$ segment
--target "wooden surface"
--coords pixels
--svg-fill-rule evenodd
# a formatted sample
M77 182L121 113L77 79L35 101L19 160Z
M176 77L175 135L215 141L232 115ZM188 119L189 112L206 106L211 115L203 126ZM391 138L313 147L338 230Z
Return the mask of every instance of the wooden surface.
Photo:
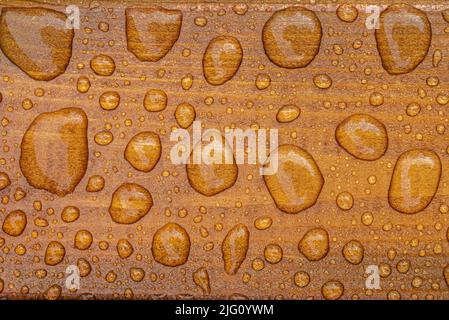
M170 298L227 298L236 294L253 299L277 298L288 299L323 298L321 288L326 281L337 280L344 285L343 299L382 299L400 297L404 299L449 299L449 290L442 271L449 262L448 226L448 132L440 129L449 125L448 105L441 105L435 100L439 94L449 94L448 52L449 24L442 19L441 10L449 8L446 1L404 1L425 11L432 25L432 41L426 58L412 73L392 76L383 69L377 49L373 30L367 30L365 7L371 1L358 1L359 18L351 24L337 19L336 10L341 1L316 1L312 4L301 1L297 3L313 10L321 21L323 32L319 53L309 66L298 69L279 68L267 58L262 43L262 28L273 12L286 6L280 2L249 5L246 15L235 15L232 3L160 3L164 8L182 10L183 21L179 39L167 55L157 62L140 62L126 47L125 8L145 1L78 1L81 12L81 29L75 31L72 56L65 73L50 81L34 81L0 53L1 133L0 171L8 174L12 184L1 191L0 222L12 211L21 210L27 214L28 225L19 238L0 233L0 278L5 283L0 298L42 298L47 289L56 285L62 289L61 298L76 298L81 295L98 298L128 298L132 295L135 299ZM171 129L178 126L174 114L177 105L184 101L195 107L197 118L208 128L279 128L279 144L294 144L306 150L313 156L324 178L324 184L315 206L296 214L284 213L276 207L255 165L239 165L237 182L232 187L212 197L206 197L192 189L188 181L185 166L172 164L169 159ZM62 197L33 187L26 180L19 165L22 137L38 114L69 107L81 108L87 115L89 156L87 171L73 192ZM432 149L442 161L442 172L437 193L427 208L416 214L403 214L391 208L388 201L388 189L396 160L403 152L416 148ZM389 136L387 152L377 161L358 160L343 150L335 141L335 129L342 120L357 112L374 116L385 125ZM202 67L203 53L212 38L229 34L239 39L243 50L243 60L235 76L223 85L213 86L204 79ZM125 181L140 184L150 192L154 203L149 213L136 223L127 225L114 223L108 211L113 192ZM169 221L184 226L190 237L191 244L188 262L176 268L156 263L151 251L153 234ZM135 170L124 158L123 153L130 138L142 131L153 131L159 134L162 144L161 158L155 168L147 173ZM245 259L235 275L225 273L221 247L227 232L240 222L249 228L249 248ZM330 236L328 256L318 261L309 261L298 250L298 243L307 231L316 227L324 228ZM65 286L65 269L80 258L85 258L93 266L90 276L81 278L80 290L71 293ZM147 89L163 89L168 95L168 105L164 111L149 113L143 107L143 98ZM381 290L366 290L365 283L367 265L389 264L392 273L381 280ZM105 77L97 76L89 66L91 59L99 53L112 57L116 65L115 74ZM251 265L254 259L264 259L264 248L273 243L283 247L283 260L275 265L267 262L262 270L256 272ZM349 264L342 255L342 248L349 240L357 240L364 245L364 260L358 265ZM54 266L44 264L45 251L50 240L64 244L66 254L62 262ZM39 6L64 12L65 1L0 1L0 6ZM288 103L300 106L301 114L295 121L282 124L276 121L277 110ZM113 90L120 94L120 105L113 111L103 111L98 101L101 94ZM203 267L207 269L211 290L206 296L192 279L193 272ZM94 242L88 250L78 250L74 245L75 234L82 229L92 232ZM94 135L109 125L115 140L106 147L94 142ZM80 218L71 224L61 220L61 209L71 205L80 208ZM125 260L118 256L116 247L118 239L128 239L135 252ZM94 193L85 191L88 180L95 174L105 178L104 190ZM337 194L349 191L355 202L350 210L341 210L336 203ZM313 77L324 72L332 79L332 86L325 90L316 88ZM294 274L305 270L310 276L310 284L303 289L294 284ZM261 73L270 75L271 85L260 91L255 84L256 76ZM273 225L267 230L256 230L255 219L269 215ZM87 94L76 91L79 76L89 77L91 86ZM145 276L141 282L132 281L129 274L131 267L144 268ZM369 104L372 92L382 93L385 102L376 108ZM421 104L421 113L412 117L405 112L411 102ZM182 90L181 79L188 74L194 77L190 90ZM432 65L432 55L439 49L444 57L437 68ZM374 219L370 227L362 224L362 214L371 213ZM396 266L400 261L408 261L411 267L402 274ZM439 86L429 87L425 81L430 76L439 78ZM195 17L207 17L207 25L203 27L194 24ZM34 107L25 111L21 102L27 98L33 101ZM45 218L49 225L41 228L34 223L37 217ZM13 197L19 187L27 195L18 201ZM109 32L99 31L99 22L109 23ZM118 276L112 283L106 280L111 270ZM16 253L19 244L27 248L23 256ZM34 201L42 201L42 210L35 210ZM44 278L37 277L41 268L48 272ZM363 42L359 50L352 47L355 41ZM40 87L45 93L40 97L35 94ZM381 1L383 8L391 1Z

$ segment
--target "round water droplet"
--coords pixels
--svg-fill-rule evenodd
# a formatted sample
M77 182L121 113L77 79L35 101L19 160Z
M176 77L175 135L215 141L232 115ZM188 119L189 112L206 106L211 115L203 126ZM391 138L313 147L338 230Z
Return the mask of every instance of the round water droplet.
M362 244L358 241L356 240L352 240L345 244L343 248L342 253L345 259L350 263L356 265L361 263L364 257L364 248Z
M279 67L290 68L301 68L306 66L311 63L319 51L321 42L322 32L321 24L318 18L313 11L300 7L291 7L275 12L264 26L262 38L265 52L270 60Z
M291 122L295 120L300 116L301 110L300 108L295 105L285 105L278 110L276 117L277 121L281 123L286 123Z
M21 235L25 229L27 224L27 219L26 215L23 211L19 210L15 210L15 211L10 212L5 218L3 222L2 229L6 234L16 237Z
M159 137L156 133L149 131L145 131L147 132L142 132L134 136L128 143L125 150L124 156L127 161L137 170L145 172L149 172L155 167L159 160L161 155L161 142Z
M99 103L101 107L105 110L113 110L117 108L120 103L120 95L115 91L107 91L102 94L99 98Z
M337 15L340 20L344 22L350 23L355 21L356 20L358 16L358 12L357 8L350 4L341 4L337 9Z
M276 264L280 262L282 259L283 255L283 251L281 247L279 245L275 244L270 244L265 247L264 252L264 256L266 261L272 264Z
M340 193L337 196L336 203L337 201L337 206L341 209L346 211L351 209L353 206L354 201L351 193L345 191Z
M195 108L191 105L187 103L182 103L177 106L177 107L175 111L175 118L178 124L181 128L186 129L191 126L196 117L196 113Z
M306 209L314 205L320 193L324 183L324 179L316 163L311 155L306 151L294 145L282 145L270 155L270 158L278 160L278 168L277 172L271 175L263 175L264 181L277 207L281 210L287 213L297 213Z
M378 51L381 58L384 69L389 73L395 75L408 73L414 70L424 59L427 55L430 45L432 36L431 25L426 13L407 4L395 4L390 6L380 14L379 29L375 30Z
M149 191L140 185L133 183L124 183L114 191L109 209L109 212L113 221L120 224L132 224L143 218L149 211L153 205L153 200Z
M327 231L321 228L315 228L306 232L306 233L300 241L298 245L299 251L310 261L317 261L322 259L328 254L329 250L329 237Z
M236 182L238 175L238 166L237 166L231 149L226 142L224 138L222 138L222 143L217 145L215 149L210 149L210 154L217 152L217 154L222 156L216 161L211 161L211 164L204 163L204 158L200 164L194 164L194 155L197 154L208 153L204 150L202 150L201 142L197 144L191 154L190 159L190 163L186 165L188 180L191 186L198 192L206 196L212 196L232 187ZM229 164L225 162L228 158L232 160Z
M91 84L89 78L85 76L80 76L77 81L77 88L78 92L83 93L85 93L89 91Z
M413 149L401 154L396 163L392 176L389 189L388 197L391 207L400 212L411 214L424 210L431 202L437 191L441 175L442 166L439 156L433 151L422 149Z
M98 192L104 189L105 181L103 177L99 175L95 175L90 177L87 184L86 189L87 192Z
M156 89L151 89L146 92L143 103L146 110L152 112L157 112L161 111L165 109L167 105L167 99L168 101L167 95L164 90Z
M90 62L90 66L93 71L98 75L103 76L109 76L113 74L116 68L114 60L109 56L101 54L92 58Z
M310 282L310 277L308 273L304 271L298 271L300 272L296 272L294 276L294 281L295 285L301 288L303 288L307 287Z
M120 258L125 259L132 255L134 251L132 244L126 239L120 239L117 244L117 252Z
M349 117L342 121L338 126L335 133L336 139L339 145L346 151L356 158L363 160L376 160L383 156L388 146L388 136L385 126L377 119L371 116L363 114L357 114Z
M79 218L80 214L80 209L74 206L68 206L64 208L61 213L61 218L64 222L69 223L76 221Z
M341 297L344 293L344 288L343 284L339 281L331 280L333 281L329 281L324 284L323 285L321 289L322 295L326 300L337 300L341 298Z
M186 263L189 256L191 243L189 235L185 229L176 223L168 223L157 230L153 237L152 246L152 253L155 260L156 261L166 266L175 267Z
M87 230L81 230L76 233L74 243L75 248L79 249L80 250L85 250L89 249L93 241L93 235Z
M315 76L314 75L313 81L316 87L320 88L321 89L327 89L331 87L332 85L332 79L326 74L319 74Z
M23 137L21 145L20 166L22 172L29 184L38 189L43 189L60 196L64 196L69 193L73 192L75 188L83 177L87 169L88 155L87 126L88 122L86 114L80 108L67 108L52 112L44 113L37 116L28 128Z
M221 85L230 80L235 74L239 68L243 58L243 51L239 41L235 38L231 36L220 36L211 40L203 56L203 68L204 76L209 84L214 85Z
M55 241L51 241L48 245L46 249L45 256L45 262L47 265L54 266L60 263L64 259L65 255L65 249L63 245L59 242Z

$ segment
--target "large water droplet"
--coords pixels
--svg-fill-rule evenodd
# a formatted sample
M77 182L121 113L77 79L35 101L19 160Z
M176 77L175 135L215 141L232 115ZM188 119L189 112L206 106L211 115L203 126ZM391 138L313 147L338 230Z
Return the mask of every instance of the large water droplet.
M375 32L377 46L382 62L384 69L391 74L395 75L400 74L404 74L412 71L423 61L427 54L430 46L432 36L431 25L425 12L406 4L395 4L390 6L380 14L380 27Z
M401 154L396 163L391 180L388 199L391 206L396 210L403 213L413 214L423 210L429 205L437 191L440 179L442 167L439 156L434 152L430 150L420 149L413 149Z
M272 175L264 175L264 181L277 207L281 210L287 213L297 213L314 205L320 193L324 183L324 179L316 163L311 155L306 151L294 145L282 145L269 156L273 159L278 158L278 169L276 173Z
M37 7L27 8L11 8L2 8L2 13L0 17L0 47L3 52L9 59L29 76L34 79L47 81L51 80L64 73L70 61L72 53L72 43L74 35L73 29L66 28L66 22L67 18L63 13L50 9Z
M182 21L182 13L178 10L170 10L158 7L151 8L127 8L125 12L126 14L126 33L128 50L134 54L140 61L147 61L156 62L163 58L170 50L179 38Z
M29 184L36 188L45 190L63 196L74 191L75 188L83 177L87 169L88 157L87 127L88 123L86 114L80 108L67 108L53 112L43 113L37 116L26 131L21 144L20 166L23 173Z
M288 68L301 68L306 66L311 63L319 51L321 42L322 32L321 24L318 18L313 11L300 7L291 7L275 12L266 23L263 29L262 38L265 52L270 60L275 64L281 67Z
M113 221L120 224L132 224L138 221L147 214L153 205L152 197L149 191L142 186L134 183L125 183L116 189L112 196L109 212Z
M157 230L153 237L152 248L152 253L155 260L160 263L167 266L175 267L186 263L190 252L190 239L189 235L185 229L176 223L168 223Z
M124 155L126 160L137 170L145 172L149 172L155 167L159 160L161 155L161 144L159 136L153 132L148 131L146 132L142 132L134 136L128 143L126 147Z
M355 157L362 160L376 160L383 156L388 146L388 136L385 126L380 121L373 117L365 114L355 114L342 121L338 126L335 133L336 139L339 145L346 151Z
M319 228L315 228L306 232L306 233L300 241L298 245L299 251L310 261L317 261L322 259L328 254L329 250L329 236L326 230Z

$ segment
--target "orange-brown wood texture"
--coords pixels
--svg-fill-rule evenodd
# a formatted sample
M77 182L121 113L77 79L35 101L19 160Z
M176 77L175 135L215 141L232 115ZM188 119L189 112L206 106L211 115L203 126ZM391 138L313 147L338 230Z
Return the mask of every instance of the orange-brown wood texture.
M75 299L238 298L261 299L449 299L449 139L449 75L448 71L449 11L448 1L401 1L409 6L398 10L393 1L275 1L247 2L52 1L0 0L0 117L1 121L0 182L0 297L11 299ZM170 134L182 127L191 132L194 117L206 129L279 129L279 145L296 145L280 149L280 176L264 177L259 174L260 164L238 164L218 174L223 184L213 189L209 171L202 182L192 182L203 170L172 162ZM280 22L269 32L263 28L276 11L294 7L307 12L310 24L297 27ZM75 5L80 11L80 29L66 30L62 23L67 5ZM77 265L82 275L77 291L66 288L67 267ZM133 35L139 27L154 36L156 49L150 54L138 43L149 39ZM380 288L366 286L368 266L379 267ZM303 57L272 46L278 39L283 46L306 43ZM366 9L373 4L382 12L377 30L368 26L374 14ZM229 51L212 58L203 54L225 48ZM56 10L51 14L33 8L21 17L25 7ZM225 66L216 74L214 62ZM293 165L305 162L309 171Z

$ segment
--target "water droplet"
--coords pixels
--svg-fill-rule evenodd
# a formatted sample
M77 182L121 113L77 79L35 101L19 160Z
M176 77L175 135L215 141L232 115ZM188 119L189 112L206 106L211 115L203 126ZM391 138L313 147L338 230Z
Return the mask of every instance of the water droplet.
M212 196L232 187L236 182L238 175L238 167L235 163L235 160L231 149L227 143L225 143L225 139L223 137L222 144L217 144L215 149L211 149L211 153L216 152L222 156L219 163L206 164L203 160L201 164L194 164L194 160L193 157L195 153L206 152L201 149L201 144L199 143L195 146L190 157L190 163L186 165L187 174L190 185L198 192L206 196ZM232 163L228 164L226 162L227 158L231 159L232 156Z
M320 193L324 183L324 179L316 163L311 155L306 151L294 145L281 145L270 157L278 157L278 169L276 173L272 175L264 175L264 181L277 207L281 210L287 213L297 213L314 205Z
M332 85L332 79L326 74L320 74L315 76L314 75L313 81L316 87L320 88L321 89L327 89L331 87Z
M294 276L294 281L295 285L301 288L303 288L307 287L310 282L310 277L308 273L304 271L298 271L300 272L296 272Z
M90 62L90 66L93 71L98 75L103 76L109 76L113 74L116 68L114 60L109 56L102 54L101 54L92 58Z
M170 10L158 7L151 8L128 8L125 10L126 18L126 33L128 50L134 54L140 61L146 61L155 62L160 60L168 53L179 38L182 21L182 13L178 10Z
M0 191L4 189L10 185L11 183L11 182L7 173L3 172L0 172Z
M445 281L447 286L449 287L449 265L448 265L443 269L443 273L444 279ZM1 293L1 289L0 291Z
M361 263L364 257L364 248L362 244L358 241L356 240L352 240L345 244L343 248L342 253L345 259L350 263L356 265Z
M280 262L282 259L283 255L283 251L281 247L279 245L275 244L270 244L265 247L264 252L264 256L266 261L272 264L276 264Z
M86 114L80 108L66 108L54 112L42 113L35 118L25 133L21 145L20 167L29 184L38 189L43 189L60 196L64 196L69 193L73 192L75 188L83 177L87 168L88 156L87 123L88 122Z
M89 78L85 76L80 76L77 81L77 88L78 92L83 93L85 93L89 91L91 84Z
M94 175L90 177L89 178L88 182L86 186L86 191L89 192L98 192L104 189L105 181L103 177L99 175Z
M335 133L336 139L339 145L350 154L358 159L365 160L376 160L383 156L388 146L388 136L385 126L377 119L371 116L363 114L355 114L342 121L338 126Z
M23 211L19 210L15 210L15 211L10 212L5 218L3 222L2 229L8 235L16 237L21 235L25 229L27 224L27 219L26 215Z
M188 90L192 87L194 78L193 79L193 75L189 74L186 74L181 80L181 86L183 89L184 90Z
M324 284L323 285L321 289L322 295L326 300L337 300L341 298L341 297L344 293L344 288L343 284L339 281L331 280L333 281L329 281Z
M298 250L310 261L317 261L322 259L328 254L329 250L329 237L327 231L321 228L316 228L308 230L299 242L298 246Z
M132 224L138 221L147 214L153 205L153 200L149 191L140 185L133 183L124 183L114 191L109 209L109 212L113 221L120 224Z
M417 116L420 112L421 110L421 106L419 104L415 103L411 103L407 106L406 111L407 115L411 117Z
M191 105L187 103L182 103L177 106L177 107L175 111L175 118L177 122L180 127L186 129L191 126L196 117L196 113L195 108Z
M155 167L159 160L161 155L161 142L159 137L156 133L149 131L139 133L132 138L128 143L125 150L124 155L125 159L137 170L145 172L149 172Z
M369 98L369 102L371 106L376 107L380 106L384 104L384 96L382 95L383 94L378 92L375 92L371 93Z
M76 221L79 218L80 214L80 209L74 206L68 206L64 208L61 213L61 218L64 222L69 223Z
M91 266L89 262L85 259L83 258L81 258L77 260L77 265L79 269L80 273L80 277L86 277L90 274L91 270Z
M125 259L132 255L134 251L132 244L126 239L120 239L117 244L117 248L116 246L117 252L118 254L121 259Z
M113 134L109 131L103 131L99 132L95 135L94 139L97 144L103 146L110 144L113 140Z
M432 34L431 30L431 26L426 13L407 4L395 4L390 6L380 14L380 28L375 31L377 46L382 62L384 69L389 73L394 75L407 73L412 71L423 61L427 54L430 46Z
M239 4L234 4L232 8L234 12L238 15L245 15L248 10L248 5L243 3Z
M58 300L61 296L62 290L61 286L55 284L55 285L50 286L43 294L43 297L47 300L51 301Z
M255 84L257 88L257 89L262 90L266 89L270 86L271 82L271 79L269 75L267 74L258 74L256 78Z
M87 230L81 230L76 233L74 243L75 248L79 249L80 250L85 250L89 249L93 241L93 235Z
M109 110L108 111L116 109L120 103L120 95L115 91L107 91L102 94L99 98L99 103L101 107L105 110Z
M152 246L152 253L155 260L156 261L166 266L174 267L179 266L187 262L189 256L191 243L189 235L185 229L176 223L168 223L157 230L153 237Z
M203 267L201 267L194 272L192 277L195 284L199 287L200 287L203 292L204 295L209 295L211 291L210 284L209 275L207 269Z
M139 282L143 280L145 276L145 272L144 269L140 268L136 268L132 267L131 269L130 267L130 277L133 281L138 282Z
M167 95L164 90L156 89L151 89L146 92L143 103L144 107L147 111L153 112L157 112L161 111L165 109L167 105Z
M358 16L358 12L357 8L350 4L341 4L337 9L337 15L340 20L344 22L350 23L355 21L356 20Z
M400 212L411 214L416 213L425 209L429 205L437 191L440 179L442 167L440 159L436 153L430 150L418 149L413 149L401 154L396 163L391 179L388 198L391 207Z
M262 217L257 218L254 223L255 227L259 230L265 230L272 226L272 220L270 217L266 216L262 216Z
M338 207L341 209L346 211L351 209L353 206L354 201L353 198L352 194L346 191L339 193L337 196L336 202Z
M243 51L239 41L235 38L230 36L220 36L211 40L203 56L203 69L204 75L208 83L212 85L221 85L230 80L238 70L243 58Z
M59 242L55 241L51 241L48 245L46 249L45 256L45 262L47 265L54 266L60 263L64 259L65 255L65 247Z
M39 7L27 8L2 8L2 13L0 17L0 47L4 54L16 65L30 77L37 80L49 81L64 73L71 58L72 52L72 43L74 35L74 31L65 27L65 23L68 18L62 13L54 10Z
M262 38L265 52L270 60L279 67L290 68L301 68L306 66L311 63L319 51L321 42L322 32L321 24L318 18L313 11L300 7L291 7L275 12L264 26Z
M300 116L301 110L300 108L294 105L285 105L280 108L277 113L276 118L278 122L282 123L286 123L291 122L295 120Z
M227 234L223 241L222 246L222 252L223 256L224 266L226 273L232 275L236 273L245 259L248 250L249 242L249 231L247 227L243 224L236 224Z

